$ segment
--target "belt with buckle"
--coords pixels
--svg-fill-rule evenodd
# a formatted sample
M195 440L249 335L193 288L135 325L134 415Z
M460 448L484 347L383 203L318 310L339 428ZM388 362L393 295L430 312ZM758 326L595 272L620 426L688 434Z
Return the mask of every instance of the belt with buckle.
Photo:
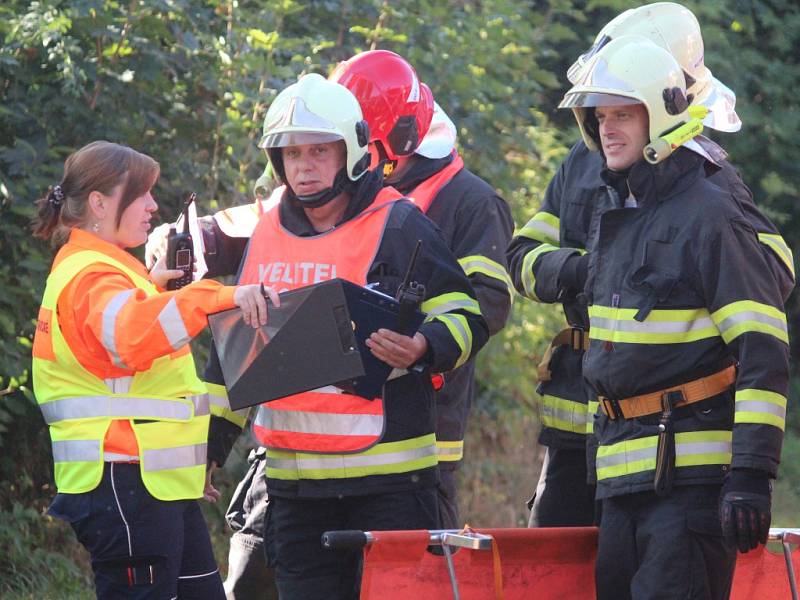
M732 365L723 370L708 376L677 386L633 397L617 400L599 396L600 407L609 419L614 420L618 418L630 419L662 412L664 395L668 395L673 399L672 408L678 408L710 398L723 392L734 384L736 376L736 367Z

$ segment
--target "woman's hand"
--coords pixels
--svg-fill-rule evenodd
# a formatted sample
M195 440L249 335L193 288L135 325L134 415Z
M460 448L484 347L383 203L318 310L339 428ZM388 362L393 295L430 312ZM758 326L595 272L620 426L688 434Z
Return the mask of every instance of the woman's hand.
M167 284L170 280L178 278L184 275L184 271L179 269L166 269L166 254L162 254L153 266L150 272L150 278L160 289L165 289Z
M268 296L273 305L277 307L280 306L280 300L276 291L272 288L263 286L263 284L238 285L234 294L234 301L241 309L244 322L255 328L265 325L267 322L267 305L265 296Z
M365 343L376 357L394 368L405 369L414 364L425 355L428 349L427 339L418 331L412 338L387 329L380 329L376 332L372 333Z

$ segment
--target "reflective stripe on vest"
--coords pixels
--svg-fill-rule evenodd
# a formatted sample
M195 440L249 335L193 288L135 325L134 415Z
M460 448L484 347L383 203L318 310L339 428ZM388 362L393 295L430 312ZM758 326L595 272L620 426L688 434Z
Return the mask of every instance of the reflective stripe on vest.
M391 208L402 196L391 187L384 187L365 211L335 229L313 236L296 236L281 226L278 206L273 207L258 223L246 255L239 280L239 284L260 283L270 284L278 293L337 277L365 286L368 271L379 247ZM259 407L253 426L253 433L261 445L287 450L326 453L360 452L378 443L384 432L383 400L379 399L370 400L329 388L324 388L272 401Z
M206 443L158 449L147 449L142 452L142 467L144 471L152 472L198 466L206 467L207 447Z
M290 413L282 410L273 410L267 403L258 413L255 420L256 426L265 429L286 431L289 427L293 431L305 434L371 436L380 435L383 430L383 416L379 414L342 414L323 412L294 411Z
M641 438L627 440L598 448L596 461L597 479L602 480L655 470L658 436L649 436ZM675 434L676 454L675 466L680 467L730 464L732 453L732 431L695 431Z
M177 399L163 399L128 397L90 396L81 396L61 399L41 404L40 407L47 425L68 420L94 418L100 417L114 419L153 419L187 421L193 417L193 406L184 401ZM206 409L207 414L207 402L204 402Z
M81 249L58 259L49 277L42 302L42 312L52 315L47 330L53 350L52 354L33 354L33 376L37 401L50 428L56 484L61 493L82 493L94 489L102 478L104 461L140 461L143 484L153 496L161 500L195 499L201 496L205 477L205 454L209 417L209 399L199 379L190 353L161 357L153 361L149 370L126 376L102 380L88 371L77 359L63 337L56 312L59 296L75 275L88 265L99 263L109 264L126 275L138 287L118 295L104 313L101 341L117 364L115 321L120 307L140 288L147 295L158 293L153 283L129 267L98 251ZM103 444L112 420L129 420L142 457L104 451Z
M540 397L539 408L542 425L562 431L582 434L586 433L588 417L587 404L545 394Z
M458 172L464 168L464 163L462 158L454 151L455 157L448 165L421 183L409 193L409 198L414 204L418 206L423 213L427 213L432 203L442 188L446 186Z
M350 478L403 473L437 466L437 459L434 433L422 436L395 442L381 443L361 453L344 455L340 454L319 455L303 453L286 452L268 448L266 455L266 477L284 480L312 479L313 480Z
M439 463L440 462L455 462L463 459L464 440L446 441L436 439L436 450Z

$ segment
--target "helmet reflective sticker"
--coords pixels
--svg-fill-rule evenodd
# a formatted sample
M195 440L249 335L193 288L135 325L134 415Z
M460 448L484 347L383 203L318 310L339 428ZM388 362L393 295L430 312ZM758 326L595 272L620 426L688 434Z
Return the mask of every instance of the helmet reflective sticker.
M305 127L313 129L326 129L335 130L335 126L329 121L323 117L315 114L307 108L305 101L301 98L296 97L292 99L284 113L277 115L277 122L268 124L269 129L288 126L301 127Z

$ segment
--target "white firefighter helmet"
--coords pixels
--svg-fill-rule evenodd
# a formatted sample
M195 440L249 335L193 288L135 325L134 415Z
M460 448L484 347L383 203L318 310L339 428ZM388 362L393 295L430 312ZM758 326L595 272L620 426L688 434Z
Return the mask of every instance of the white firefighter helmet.
M346 148L346 177L352 181L359 179L367 170L371 159L368 150L369 135L368 128L357 100L347 88L327 80L319 74L307 74L278 94L268 110L263 124L263 135L258 146L266 149L276 175L285 182L285 175L279 148L290 146L330 142L340 140L344 141Z
M600 145L595 117L586 109L600 106L613 106L631 104L643 104L647 110L649 119L649 137L651 142L689 120L685 81L680 65L670 53L642 36L621 36L607 44L595 54L582 73L580 79L566 94L558 108L572 108L578 122L585 144L592 150L598 150Z
M625 11L608 23L598 34L591 48L581 56L568 70L568 78L573 85L580 79L581 73L596 53L610 41L624 35L641 35L668 51L677 61L683 70L686 77L687 92L692 104L702 104L710 110L703 123L707 126L724 132L735 132L741 128L741 122L735 111L736 97L732 90L715 78L704 62L704 45L700 26L694 14L685 7L673 2L658 2Z

